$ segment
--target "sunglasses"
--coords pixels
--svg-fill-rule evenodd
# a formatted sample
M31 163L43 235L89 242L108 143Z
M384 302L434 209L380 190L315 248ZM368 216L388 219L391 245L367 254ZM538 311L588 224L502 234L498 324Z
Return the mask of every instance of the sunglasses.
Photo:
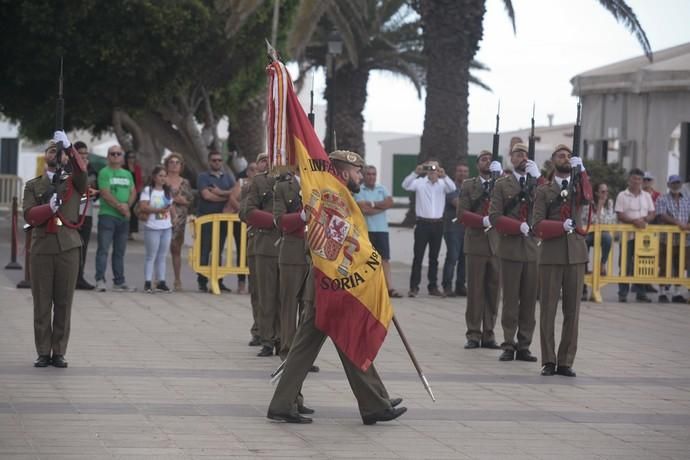
M123 154L123 152L120 152L116 151L115 152L111 152L110 151L109 156L122 156Z

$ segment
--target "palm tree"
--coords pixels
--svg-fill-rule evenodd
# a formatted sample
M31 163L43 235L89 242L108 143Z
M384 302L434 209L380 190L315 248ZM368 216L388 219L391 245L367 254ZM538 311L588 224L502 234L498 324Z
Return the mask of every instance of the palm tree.
M371 70L381 70L390 72L408 79L415 87L420 97L424 79L424 58L422 54L422 39L419 18L409 7L405 0L345 0L316 2L303 1L297 13L290 42L298 60L302 62L302 74L314 67L328 67L327 40L333 29L337 29L343 41L344 53L335 60L335 80L330 73L327 77L325 96L329 101L329 111L335 103L334 122L338 147L365 153L363 131L364 123L363 112L367 97L367 84ZM327 133L324 143L330 145L332 133ZM334 79L337 83L337 91L334 91Z
M428 157L431 151L449 171L462 158L466 157L468 141L468 85L470 81L470 65L478 49L483 33L483 19L486 9L486 0L414 0L411 5L421 16L424 33L424 54L426 58L427 93L424 126L421 142L420 160ZM652 59L651 48L645 33L632 9L622 0L599 0L600 4L630 31L638 40L648 58ZM504 0L506 9L515 30L515 16L511 0Z

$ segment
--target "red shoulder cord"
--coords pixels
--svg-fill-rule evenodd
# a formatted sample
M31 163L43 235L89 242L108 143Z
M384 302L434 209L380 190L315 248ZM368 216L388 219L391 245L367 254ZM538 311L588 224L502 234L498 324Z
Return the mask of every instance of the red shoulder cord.
M58 209L57 214L64 226L73 229L79 229L83 225L89 205L90 197L90 190L87 186L86 197L86 201L84 209L79 219L76 223L72 223L65 218L60 209ZM72 180L72 175L67 180L67 184L65 193L61 200L64 202L68 201L71 197L74 191L74 186Z

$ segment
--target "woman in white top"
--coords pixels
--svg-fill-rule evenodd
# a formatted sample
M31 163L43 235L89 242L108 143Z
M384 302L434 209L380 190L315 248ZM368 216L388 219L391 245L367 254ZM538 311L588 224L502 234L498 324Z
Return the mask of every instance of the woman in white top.
M148 182L140 194L140 207L141 211L148 214L148 218L144 222L145 264L145 292L153 293L152 280L155 265L157 283L155 288L156 292L171 292L166 283L166 256L170 248L172 233L172 224L174 211L172 195L169 187L166 182L167 174L164 166L156 166L153 170Z

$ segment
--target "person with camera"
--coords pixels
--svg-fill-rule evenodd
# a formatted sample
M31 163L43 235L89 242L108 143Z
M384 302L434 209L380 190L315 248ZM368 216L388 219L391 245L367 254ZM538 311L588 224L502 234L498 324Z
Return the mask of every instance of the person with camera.
M466 336L465 349L487 348L492 349L499 348L495 341L494 328L497 316L499 292L499 262L497 256L498 237L495 230L491 225L488 214L490 201L491 186L493 182L492 176L500 176L502 172L501 164L497 161L492 161L492 152L483 149L477 157L478 176L464 181L457 208L458 220L465 225L464 247L466 256L467 283Z
M208 162L209 170L198 175L197 186L200 194L197 215L201 216L209 214L222 213L229 199L235 180L232 174L224 171L222 155L217 151L211 150L208 155ZM208 265L211 248L212 223L202 224L201 235L201 265ZM224 221L220 225L219 247L222 252L227 236L227 225ZM202 292L208 292L208 279L200 273L197 277L198 289ZM220 291L231 292L220 279ZM220 254L214 254L214 257L220 257Z
M65 369L68 365L64 357L69 340L72 302L80 265L80 252L82 244L78 229L82 223L79 211L81 196L87 191L88 185L87 169L76 150L72 148L64 131L56 131L44 154L46 169L44 174L27 182L23 194L23 209L25 222L32 227L30 259L31 285L34 311L33 320L36 352L38 356L34 363L35 367L43 368L51 365Z
M446 194L456 190L455 184L446 174L437 161L429 160L420 165L403 180L402 187L406 190L415 193L415 203L416 223L414 233L414 255L408 297L414 297L418 296L421 277L422 260L426 251L427 244L429 246L428 289L429 295L440 297L444 296L437 286L438 257L444 232L443 218L446 198Z

